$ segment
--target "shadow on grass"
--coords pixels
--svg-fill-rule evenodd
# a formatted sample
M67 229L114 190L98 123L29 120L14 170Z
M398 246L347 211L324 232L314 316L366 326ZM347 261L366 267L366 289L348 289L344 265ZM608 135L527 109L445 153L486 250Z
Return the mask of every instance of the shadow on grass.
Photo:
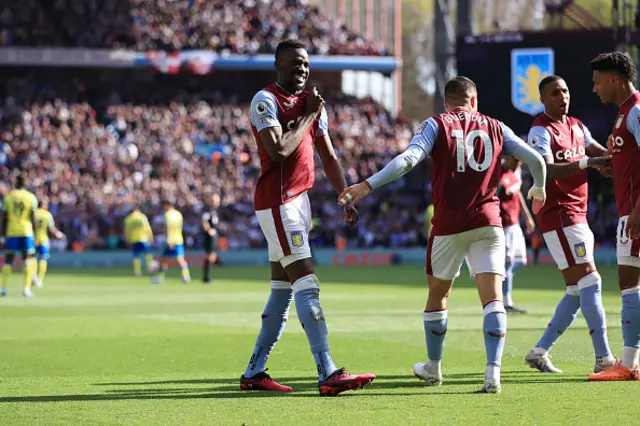
M95 386L127 386L121 389L110 389L103 392L92 394L11 396L0 398L0 403L58 402L79 401L155 400L220 399L255 398L317 398L317 382L308 378L280 378L281 383L294 384L295 389L294 393L262 392L247 392L238 389L238 379L232 378L115 383L99 383ZM367 387L364 391L343 393L340 397L354 397L373 396L390 397L420 395L429 396L464 395L477 393L477 390L467 391L458 390L457 386L482 386L483 374L473 373L458 373L445 376L443 386L436 388L428 387L414 377L407 375L380 375L375 382ZM517 371L504 371L502 381L503 385L544 385L554 383L575 383L586 382L586 377L543 375L536 373ZM178 387L148 388L144 386L167 385L214 385L214 388ZM132 388L128 386L138 386L141 388Z
M316 266L316 272L322 282L393 286L415 288L423 288L425 292L425 301L427 293L426 277L424 271L424 265L414 265L380 266ZM558 290L558 301L564 290L564 282L562 276L554 266L527 266L519 271L515 278L518 289L551 290ZM213 269L214 280L227 281L256 282L265 284L267 290L270 273L270 269L268 265L258 266L224 266ZM112 278L119 277L133 279L131 272L128 268L92 268L90 277L107 277ZM602 266L600 270L606 284L602 291L607 292L619 293L617 286L617 275L615 267ZM476 286L469 277L464 265L460 276L456 281L454 288L472 288ZM73 275L87 275L82 270L66 269L57 269L51 276L60 274ZM198 285L201 272L200 268L193 268L192 273L194 280L193 284ZM169 274L177 281L179 274L176 268L172 268ZM165 285L173 285L174 279L170 278ZM149 280L140 280L140 285L147 285ZM215 291L215 284L209 287Z

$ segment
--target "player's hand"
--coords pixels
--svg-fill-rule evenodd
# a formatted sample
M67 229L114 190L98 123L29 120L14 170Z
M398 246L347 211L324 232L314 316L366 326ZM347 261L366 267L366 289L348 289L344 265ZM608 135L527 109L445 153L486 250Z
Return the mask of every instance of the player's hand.
M355 204L361 199L368 195L371 191L371 188L368 183L364 182L358 183L349 187L344 189L338 198L338 204L344 206L351 204Z
M607 167L611 167L612 163L611 164L612 158L609 154L609 156L597 157L593 157L588 159L588 166L599 170Z
M528 217L525 221L525 230L527 234L533 234L535 231L535 223L533 219L533 218Z
M211 237L215 237L217 234L217 230L213 228L210 228L208 232L208 233Z
M60 232L60 234L58 236L59 239L62 240L66 240L67 238L67 237L64 233Z
M640 211L638 208L634 208L627 220L625 228L625 233L628 238L633 240L640 239Z
M533 185L528 192L527 199L532 199L532 209L535 215L541 210L542 206L543 207L546 200L546 192L544 187L540 187Z
M319 114L324 106L325 102L318 92L317 88L315 86L306 98L306 104L305 106L307 114Z
M344 206L345 221L349 226L353 226L354 225L358 222L359 218L359 214L356 208L352 204L348 204Z

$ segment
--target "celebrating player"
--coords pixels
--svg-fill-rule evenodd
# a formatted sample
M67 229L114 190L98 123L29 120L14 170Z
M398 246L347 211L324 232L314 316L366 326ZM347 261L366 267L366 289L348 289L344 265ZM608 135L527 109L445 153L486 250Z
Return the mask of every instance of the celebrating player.
M190 274L187 262L184 257L184 241L182 232L183 228L183 217L181 213L175 209L172 201L164 201L164 208L165 211L164 218L166 229L166 240L164 250L160 260L160 266L158 272L152 279L152 283L159 283L163 282L168 268L169 259L176 259L181 269L182 281L187 284L190 280Z
M23 296L32 297L31 285L35 269L33 256L35 252L34 235L34 228L37 232L37 226L35 218L35 212L38 204L36 196L25 189L25 182L22 175L17 175L15 183L15 188L5 196L3 205L2 224L2 232L1 236L5 241L5 261L2 271L2 287L1 296L6 296L8 292L8 283L12 270L13 263L16 252L21 252L24 262L24 285Z
M311 224L311 211L307 191L314 185L314 146L319 154L325 174L338 193L347 185L328 134L327 118L323 99L315 88L311 92L303 91L309 75L309 60L305 45L295 40L285 40L278 44L275 55L275 67L278 73L278 82L263 89L254 96L251 105L251 120L262 168L255 192L254 204L258 221L267 241L269 258L271 263L271 293L262 316L262 327L247 368L240 381L241 389L251 389L290 392L292 387L277 384L265 371L267 358L284 330L291 302L294 297L298 317L307 336L318 372L320 395L329 396L351 389L362 387L376 378L373 374L352 375L343 368L337 368L330 355L325 318L319 299L319 281L314 272L308 237ZM358 214L354 207L347 205L345 209L346 222L353 224L358 220Z
M142 256L145 256L145 263L148 272L151 272L151 265L153 260L153 256L149 251L150 245L153 241L153 233L147 217L141 211L139 207L135 207L133 211L125 218L124 223L125 240L131 247L133 255L133 269L136 277L142 276Z
M49 238L49 233L60 239L66 239L66 235L56 228L54 218L48 209L49 205L47 199L39 200L39 207L35 213L35 218L37 226L36 238L35 242L36 246L37 272L33 274L33 283L39 288L43 287L43 281L47 271L48 261L50 255Z
M529 144L544 157L548 167L547 202L537 215L540 228L547 246L563 276L566 286L566 292L557 307L554 315L539 342L526 356L525 361L530 367L546 373L562 373L550 362L548 351L572 323L580 308L587 323L594 348L596 360L594 370L598 372L612 366L615 360L610 351L606 330L606 320L601 296L602 281L594 263L594 237L587 222L587 167L602 169L610 165L611 160L606 149L595 141L587 127L578 119L568 116L570 94L566 82L560 77L552 75L544 78L539 84L540 98L546 110L534 120L528 138Z
M507 312L524 313L528 311L514 306L512 294L513 286L513 279L516 272L527 263L527 251L525 238L520 225L520 215L524 215L526 226L526 233L531 234L535 228L535 223L527 205L521 193L521 163L517 158L510 157L503 160L503 172L498 189L497 194L500 200L500 207L502 222L504 229L506 249L506 260L505 265L506 277L502 285L503 301Z
M593 74L593 91L599 96L603 103L615 103L619 108L610 140L611 144L614 190L619 218L617 233L617 256L619 284L622 295L622 330L624 345L621 362L615 364L612 368L589 376L589 380L606 381L619 381L640 380L640 374L638 365L640 353L640 158L640 95L634 85L637 75L636 67L632 59L623 52L599 54L590 64Z
M204 249L205 253L203 273L203 281L206 285L211 282L210 277L210 270L212 265L215 265L217 258L216 247L217 249L218 233L217 228L219 220L218 211L220 204L220 194L212 194L206 208L202 215L202 228L204 232Z
M413 367L414 374L429 385L442 384L441 361L447 325L446 302L454 280L459 274L462 263L466 256L470 272L475 280L484 310L484 335L487 359L485 383L480 392L495 393L501 392L500 369L507 325L506 313L502 299L501 285L504 278L505 244L499 202L496 192L501 176L500 160L501 154L512 155L528 165L536 182L527 196L534 199L534 211L540 208L545 199L544 187L546 171L543 159L514 134L512 130L500 122L477 112L478 99L476 85L467 77L455 77L445 85L445 105L448 112L430 118L422 123L405 152L394 158L384 169L362 182L347 188L339 197L339 203L355 203L372 191L399 178L428 156L433 159L432 180L434 212L432 232L427 249L427 277L429 293L423 318L429 360L427 364L418 363Z

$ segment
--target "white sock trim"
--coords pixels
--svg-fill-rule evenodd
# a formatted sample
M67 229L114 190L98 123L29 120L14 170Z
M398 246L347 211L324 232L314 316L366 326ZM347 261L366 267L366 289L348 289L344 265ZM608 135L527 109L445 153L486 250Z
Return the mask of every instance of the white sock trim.
M437 321L445 319L448 317L447 310L445 309L441 311L427 312L423 312L423 321L427 322L428 321Z
M290 283L285 281L271 280L271 289L274 290L283 290L292 288Z
M485 316L493 312L504 313L506 314L506 309L505 311L504 305L502 301L492 301L485 306L483 310L484 310L484 314Z
M636 287L629 288L621 291L621 294L624 295L631 294L635 293L640 292L640 286L634 286Z
M304 290L311 289L319 289L319 281L315 274L310 274L296 280L292 285L293 293L294 295L299 292Z
M593 272L585 276L578 281L577 286L580 290L593 286L601 286L601 276L597 271L593 271Z
M571 296L579 296L580 289L578 285L572 285L566 287L566 293Z

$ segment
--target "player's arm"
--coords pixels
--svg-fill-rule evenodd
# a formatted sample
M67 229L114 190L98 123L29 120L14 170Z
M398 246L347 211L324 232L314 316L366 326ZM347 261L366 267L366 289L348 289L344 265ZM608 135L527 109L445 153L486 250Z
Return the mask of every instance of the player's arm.
M48 224L48 229L51 233L53 235L57 238L60 239L66 239L66 235L62 232L55 226L55 222L52 215L50 214L49 213Z
M3 244L6 237L6 236L8 225L8 213L7 215L8 207L8 200L6 196L3 203L2 211L0 213L1 226L0 231L0 237L3 241L2 242Z
M30 210L30 214L29 218L31 222L34 235L38 235L37 234L39 230L38 224L36 218L36 212L38 207L38 203L37 199L35 195L32 195L32 205Z
M210 222L211 215L209 212L205 212L202 217L202 226L205 232L209 234L209 235L213 237L217 234L217 230L213 227L211 226L209 220Z
M625 234L631 239L640 239L640 196L635 202L635 204L627 220ZM638 149L640 149L640 105L635 104L628 114L626 122L627 129L634 139L637 145Z
M154 236L152 228L147 217L145 216L144 215L145 227L149 239L149 243L153 243L154 241Z
M326 111L323 107L319 121L318 132L315 139L314 144L322 163L323 170L327 178L335 190L339 193L347 186L343 170L335 152L333 145L328 132L328 120Z
M525 200L524 196L520 193L517 194L521 208L521 214L525 219L526 231L529 235L535 231L535 222L530 210Z
M535 126L530 130L528 138L530 145L543 157L547 166L548 180L557 180L566 178L585 168L590 167L598 168L606 166L610 162L610 158L605 158L598 156L594 156L594 158L585 158L577 161L559 164L555 164L554 157L551 148L551 136L546 128L540 126ZM585 133L585 142L587 139L588 129ZM606 156L606 149L604 153Z
M343 170L335 152L333 145L328 132L328 120L326 111L323 107L319 119L318 131L314 143L316 150L320 157L324 173L331 184L338 194L345 189L347 185ZM347 203L344 210L346 222L350 225L355 224L359 218L359 213L351 203Z
M306 133L318 115L324 104L324 100L319 96L315 87L306 99L306 105L305 114L293 126L289 131L284 132L277 118L277 106L274 95L265 91L260 91L254 97L251 103L251 119L252 123L257 130L261 142L267 151L272 160L276 162L282 162L297 149Z
M545 161L541 155L529 146L521 139L507 126L500 122L502 128L504 141L503 150L503 155L511 155L527 165L533 177L534 184L530 189L526 198L533 198L533 210L536 215L543 206L546 199L545 187L547 176L547 170Z
M124 226L125 240L128 245L131 244L131 222L130 217L126 217L128 218L125 218Z
M438 131L438 124L431 118L422 123L419 127L411 142L405 151L394 158L381 170L363 182L351 186L342 191L338 199L339 204L355 203L367 195L374 190L398 179L414 168L419 162L423 160L431 153L437 137Z
M588 157L608 157L610 160L610 154L608 149L596 141L587 127L583 125L585 145L585 150Z

